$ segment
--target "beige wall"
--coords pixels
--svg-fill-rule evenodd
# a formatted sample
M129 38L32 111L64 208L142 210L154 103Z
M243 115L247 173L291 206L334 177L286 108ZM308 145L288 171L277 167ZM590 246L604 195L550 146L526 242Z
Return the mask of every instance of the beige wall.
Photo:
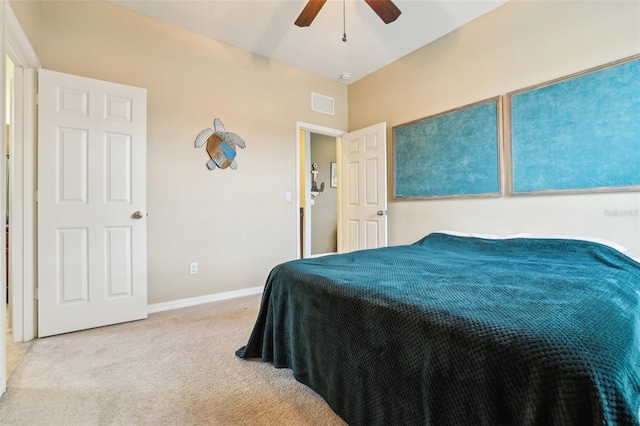
M31 46L37 54L39 49L40 33L41 1L10 0L9 5L18 19L20 25L28 39Z
M347 87L103 2L16 2L10 2L44 68L148 88L148 147L149 303L155 303L262 285L272 265L296 257L298 206L285 202L285 191L296 192L296 120L337 129L347 128L346 112L333 117L309 111L311 90L336 98L336 111L347 109ZM348 87L348 126L352 131L382 121L388 122L390 153L392 126L578 71L640 52L640 4L636 1L513 1ZM639 210L639 194L604 194L596 195L522 197L494 199L390 202L389 243L411 243L426 233L442 228L499 233L530 231L602 235L628 246L634 255L640 256L640 220L636 217L606 217L605 209ZM239 170L207 171L205 151L193 149L193 138L217 117L247 141L247 149L238 153ZM199 275L188 275L188 263L198 261Z
M577 72L635 54L640 53L640 1L525 1L513 0L425 47L354 83L349 86L349 131L383 121L388 123L390 189L393 188L392 127L407 122ZM632 255L640 257L640 195L636 193L621 194L524 196L492 199L442 200L389 202L389 244L412 243L427 233L442 229L507 234L519 232L538 232L589 235L609 238L626 246ZM618 209L637 213L630 216L610 216L605 211Z
M105 2L45 2L39 4L39 18L33 10L16 13L21 22L39 21L38 30L28 32L37 47L37 53L43 68L146 88L148 95L148 258L149 304L263 285L270 269L278 263L295 258L297 254L298 207L294 201L285 202L285 191L296 195L296 120L333 128L347 128L347 91L346 86L192 33ZM220 117L227 129L243 137L248 147L237 155L238 170L209 170L205 167L208 157L204 149L194 149L194 139L201 130L211 126L214 117ZM310 108L311 91L335 98L337 115L333 116L312 112ZM199 263L198 275L189 275L189 263L194 261Z

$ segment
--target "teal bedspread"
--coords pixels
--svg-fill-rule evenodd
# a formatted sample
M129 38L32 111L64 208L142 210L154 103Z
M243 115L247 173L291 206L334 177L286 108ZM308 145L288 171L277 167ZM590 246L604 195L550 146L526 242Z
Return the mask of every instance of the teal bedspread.
M275 267L268 277L257 322L246 346L235 352L240 358L258 358L279 368L291 368L296 379L317 392L351 426L398 425L548 426L553 425L640 425L640 264L607 246L585 241L542 239L516 239L494 240L460 237L436 233L412 244L288 262Z

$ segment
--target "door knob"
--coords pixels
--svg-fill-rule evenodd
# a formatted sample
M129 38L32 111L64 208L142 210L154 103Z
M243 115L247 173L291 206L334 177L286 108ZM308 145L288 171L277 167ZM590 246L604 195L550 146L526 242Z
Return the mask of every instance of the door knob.
M133 213L132 216L133 219L139 219L143 218L143 214L139 211L137 211Z
M377 210L377 215L382 216L384 216L385 212L383 210L379 210L378 212Z

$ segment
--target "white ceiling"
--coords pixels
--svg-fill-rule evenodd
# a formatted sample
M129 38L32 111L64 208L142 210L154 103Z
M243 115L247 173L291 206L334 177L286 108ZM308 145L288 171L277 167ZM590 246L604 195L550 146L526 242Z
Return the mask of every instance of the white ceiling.
M402 13L396 21L385 25L363 0L345 0L344 6L347 42L343 42L343 0L328 0L309 28L295 27L294 22L306 4L305 0L109 0L113 3L209 37L330 79L350 83L367 75L427 44L501 5L508 0L393 0ZM340 80L343 73L349 73L351 77L348 81Z

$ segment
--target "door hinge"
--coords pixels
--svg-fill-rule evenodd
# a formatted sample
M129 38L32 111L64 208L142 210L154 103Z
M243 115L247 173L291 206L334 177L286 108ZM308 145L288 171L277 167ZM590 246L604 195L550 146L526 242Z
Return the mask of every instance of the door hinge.
M34 299L37 300L39 299L39 288L36 287L34 290Z
M38 190L34 190L33 195L33 201L38 202Z

